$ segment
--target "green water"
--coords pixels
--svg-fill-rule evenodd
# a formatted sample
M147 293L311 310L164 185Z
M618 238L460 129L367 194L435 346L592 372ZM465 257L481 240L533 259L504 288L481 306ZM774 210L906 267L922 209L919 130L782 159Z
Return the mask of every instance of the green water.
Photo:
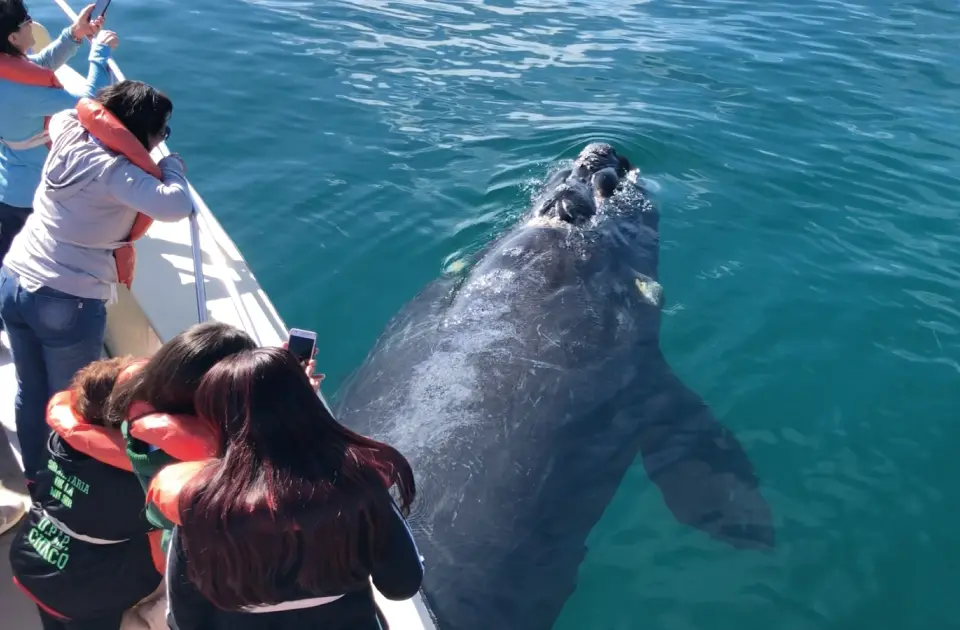
M662 210L661 278L668 304L660 340L670 363L744 442L775 513L779 545L771 556L730 550L675 522L639 467L632 471L591 538L579 585L556 629L939 629L960 627L957 446L960 256L958 185L960 181L960 8L954 0L746 2L515 1L172 1L116 0L108 17L123 38L117 55L127 74L161 86L176 100L171 145L187 160L189 175L235 241L289 325L321 330L320 359L331 392L361 361L392 313L449 264L511 224L547 167L594 139L609 140L628 153L654 183ZM56 10L32 0L34 15L55 23Z

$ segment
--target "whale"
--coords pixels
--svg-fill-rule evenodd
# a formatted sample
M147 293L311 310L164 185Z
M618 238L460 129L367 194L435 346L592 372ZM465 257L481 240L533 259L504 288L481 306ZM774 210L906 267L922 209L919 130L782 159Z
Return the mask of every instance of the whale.
M635 167L609 143L588 144L575 159L552 172L519 221L481 250L463 274L433 280L391 319L362 364L345 381L336 398L336 414L347 427L395 446L412 463L418 491L408 521L424 561L423 599L440 630L550 630L576 586L577 571L587 552L586 539L637 458L680 527L696 528L729 553L773 550L776 543L772 514L751 461L733 432L719 422L703 399L688 388L669 366L658 344L664 291L659 282L659 213Z

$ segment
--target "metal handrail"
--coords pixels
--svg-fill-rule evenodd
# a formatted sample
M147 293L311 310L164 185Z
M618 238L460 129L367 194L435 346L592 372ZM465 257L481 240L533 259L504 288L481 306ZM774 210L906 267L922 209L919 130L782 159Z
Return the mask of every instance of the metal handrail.
M202 252L200 246L200 233L196 205L192 211L189 218L191 231L191 244L193 263L195 275L197 307L198 313L198 322L202 323L206 322L208 318L207 305L205 286L206 279L202 267Z

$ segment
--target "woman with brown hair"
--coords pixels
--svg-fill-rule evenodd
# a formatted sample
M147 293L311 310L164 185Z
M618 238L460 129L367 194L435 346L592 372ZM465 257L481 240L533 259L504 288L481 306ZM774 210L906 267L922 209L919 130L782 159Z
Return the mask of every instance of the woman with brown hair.
M221 425L227 444L222 458L170 465L157 474L147 496L175 523L167 569L169 624L172 630L227 630L268 629L380 630L370 579L385 597L399 601L416 595L423 577L423 563L405 519L415 495L414 478L407 460L394 448L355 433L339 424L316 394L314 386L292 353L280 348L262 348L238 353L219 362L204 378L195 396L198 417ZM390 487L396 489L397 501L391 496Z

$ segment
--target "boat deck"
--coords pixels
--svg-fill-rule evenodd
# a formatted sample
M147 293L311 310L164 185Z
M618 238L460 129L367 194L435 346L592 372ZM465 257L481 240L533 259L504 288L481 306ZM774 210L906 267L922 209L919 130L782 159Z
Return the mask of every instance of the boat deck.
M4 500L11 493L16 493L26 502L27 494L19 459L19 448L14 430L13 414L16 391L16 376L5 333L1 336L3 347L0 351L0 422L5 430L0 431L0 491L5 495ZM11 630L40 630L40 625L35 606L20 590L13 586L9 560L9 547L17 528L15 527L0 537L0 608L3 618L3 628Z

